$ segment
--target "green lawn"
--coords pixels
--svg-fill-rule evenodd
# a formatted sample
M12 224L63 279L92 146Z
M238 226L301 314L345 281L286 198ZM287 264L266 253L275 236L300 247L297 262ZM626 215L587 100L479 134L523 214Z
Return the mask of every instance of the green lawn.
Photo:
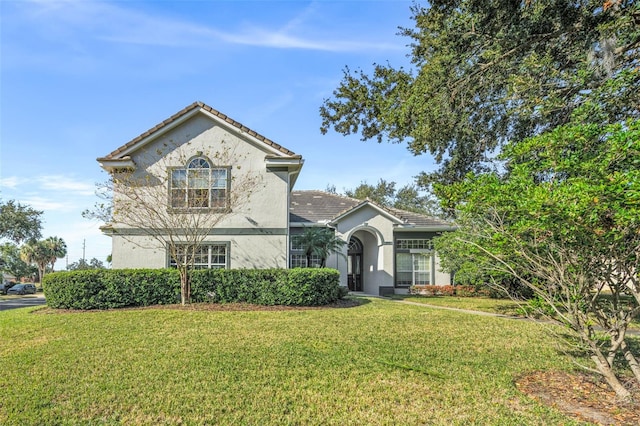
M363 304L352 308L309 310L226 312L156 309L69 313L39 313L30 308L0 312L0 357L3 366L0 383L0 425L128 424L334 424L338 425L487 424L576 424L558 412L537 403L516 391L514 379L533 370L570 369L572 363L557 352L539 324L427 308L378 299L365 299Z
M518 302L507 299L496 299L484 297L429 296L413 295L394 295L390 297L396 300L402 300L436 306L478 311L507 315L514 316L522 316L522 311L518 309L521 303L525 307L527 302ZM630 323L630 329L635 330L640 329L640 317L638 317ZM632 299L628 299L633 303Z
M437 306L448 307L494 313L508 315L518 315L518 310L519 304L514 301L506 299L495 299L484 297L467 297L441 296L399 295L395 295L391 298Z

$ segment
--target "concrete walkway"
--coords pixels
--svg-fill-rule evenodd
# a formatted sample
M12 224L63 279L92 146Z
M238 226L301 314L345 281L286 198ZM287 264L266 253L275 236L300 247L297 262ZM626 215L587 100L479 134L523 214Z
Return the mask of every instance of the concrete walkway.
M458 308L434 305L410 301L406 300L394 299L387 297L373 295L357 292L350 292L349 295L360 297L366 297L377 298L399 303L436 309L454 311L474 315L495 317L523 321L530 321L545 324L556 324L554 322L525 317L480 311ZM640 330L636 329L628 329L626 335L634 337L640 337Z

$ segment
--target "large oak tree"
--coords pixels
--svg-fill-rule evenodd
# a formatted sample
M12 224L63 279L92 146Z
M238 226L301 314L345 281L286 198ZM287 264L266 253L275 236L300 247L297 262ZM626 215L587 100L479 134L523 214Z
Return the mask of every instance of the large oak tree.
M360 134L363 140L406 142L410 151L416 154L431 153L442 166L437 172L420 176L419 183L427 187L434 182L454 182L462 179L468 171L483 171L490 167L497 149L507 141L518 141L575 120L607 124L638 116L640 101L640 4L630 0L432 0L427 8L414 4L412 11L415 28L400 29L410 42L411 67L406 68L377 64L371 72L346 69L342 81L320 109L323 133L331 129L343 134Z

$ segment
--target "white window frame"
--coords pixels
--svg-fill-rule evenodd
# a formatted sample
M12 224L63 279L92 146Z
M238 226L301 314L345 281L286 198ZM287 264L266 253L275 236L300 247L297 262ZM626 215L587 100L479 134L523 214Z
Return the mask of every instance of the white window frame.
M229 269L229 250L230 244L227 242L203 242L198 246L198 250L202 253L197 253L192 268L195 269ZM175 259L169 254L168 266L175 269L176 265ZM186 245L179 245L175 247L179 250L188 246ZM200 255L200 260L196 257Z
M210 161L205 157L199 156L190 159L184 168L177 167L169 169L169 205L171 209L178 210L222 210L228 207L231 176L231 166L221 166L212 167ZM198 191L206 195L206 201L204 196L197 196Z
M395 285L397 287L408 287L414 285L433 285L435 263L435 259L432 240L423 238L403 238L396 240L395 247ZM407 256L411 256L411 265L410 269L400 269L404 264L398 260L398 256ZM409 283L406 279L400 280L400 274L411 274L411 282ZM421 260L426 261L427 270L421 267ZM425 280L419 278L426 276Z

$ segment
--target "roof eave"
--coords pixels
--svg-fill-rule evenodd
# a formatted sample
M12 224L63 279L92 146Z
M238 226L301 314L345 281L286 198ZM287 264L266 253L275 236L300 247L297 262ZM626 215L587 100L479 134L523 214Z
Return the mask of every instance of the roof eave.
M265 158L266 168L275 167L286 167L290 177L289 182L289 190L292 190L304 164L304 160L301 155L295 155L286 157L282 157L278 155L267 155Z
M127 156L119 159L102 158L98 158L97 160L102 168L108 172L112 172L119 169L135 169L136 165L130 157Z
M458 229L456 226L450 225L426 225L421 226L408 224L403 224L405 225L400 225L395 227L394 231L405 232L414 232L418 231L429 232L435 232L454 231Z

